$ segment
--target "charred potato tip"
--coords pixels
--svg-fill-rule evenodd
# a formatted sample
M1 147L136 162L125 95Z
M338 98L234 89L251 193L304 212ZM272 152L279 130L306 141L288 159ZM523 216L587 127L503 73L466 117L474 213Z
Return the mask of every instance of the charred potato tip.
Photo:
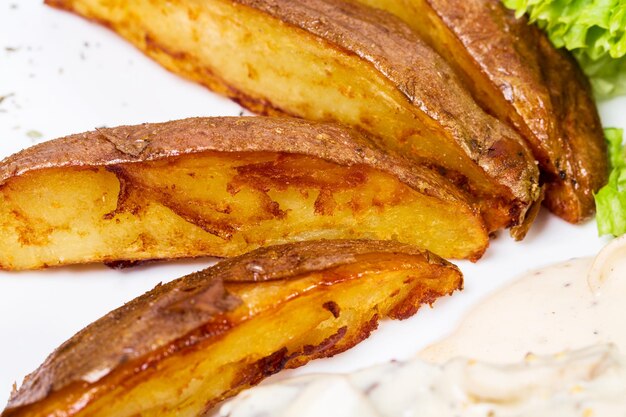
M402 319L414 314L422 303L432 304L437 298L462 288L462 277L457 268L436 256L409 246L391 242L363 241L310 241L261 249L160 286L103 317L72 337L47 358L40 368L26 378L19 390L12 395L2 417L35 416L196 416L245 388L282 369L300 366L312 359L334 355L351 347L367 337L381 319L387 317Z

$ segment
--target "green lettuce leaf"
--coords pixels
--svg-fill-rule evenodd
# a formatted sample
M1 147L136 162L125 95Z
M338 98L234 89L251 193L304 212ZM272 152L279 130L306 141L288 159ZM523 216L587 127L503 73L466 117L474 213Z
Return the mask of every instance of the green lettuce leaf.
M569 49L579 62L583 70L589 76L597 98L604 98L620 94L626 94L626 0L503 0L504 4L515 11L518 17L528 13L530 21L546 31L549 38L556 47Z
M595 196L596 208L596 218L599 235L605 235L610 234L618 236L626 233L626 154L622 143L623 133L622 129L609 128L605 130L605 136L608 143L609 159L611 167L611 171L607 185L600 189Z

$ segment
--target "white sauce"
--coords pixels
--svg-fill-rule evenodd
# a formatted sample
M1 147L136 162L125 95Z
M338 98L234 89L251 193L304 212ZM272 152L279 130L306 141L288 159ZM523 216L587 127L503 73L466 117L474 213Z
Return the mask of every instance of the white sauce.
M419 358L406 362L394 362L346 375L309 375L255 388L245 392L223 406L218 415L224 417L459 417L527 417L548 416L571 417L624 417L626 413L626 357L618 352L626 352L626 236L612 242L594 259L578 259L531 273L489 297L470 313L454 334L422 351Z
M465 359L455 359L444 365L429 364L418 359L402 363L395 362L346 375L308 375L254 388L244 392L221 408L219 416L224 417L479 417L532 417L547 416L570 417L623 417L626 409L626 357L619 354L616 348L605 345L551 357L528 357L524 362L513 365L489 365Z
M457 331L450 336L422 351L419 356L427 361L442 362L458 355L489 362L506 363L520 361L528 353L544 355L601 343L614 343L626 354L626 237L621 237L606 246L596 258L577 259L530 273L490 296L476 307L463 321Z

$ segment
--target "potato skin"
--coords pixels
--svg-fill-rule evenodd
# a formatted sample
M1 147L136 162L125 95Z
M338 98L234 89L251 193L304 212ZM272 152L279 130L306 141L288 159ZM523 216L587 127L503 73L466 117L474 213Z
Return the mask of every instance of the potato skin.
M49 5L74 11L116 30L169 69L194 79L262 114L285 114L313 119L336 120L355 126L372 134L374 139L385 147L405 153L432 165L444 168L444 172L472 191L483 204L482 208L490 231L522 224L527 211L539 197L538 172L530 152L517 133L482 111L467 92L446 62L431 49L404 24L390 15L352 3L323 0L290 1L286 0L240 0L228 3L232 8L231 15L250 13L262 14L281 28L292 28L294 36L302 36L303 41L314 42L345 56L356 57L370 70L376 71L381 80L391 85L400 98L399 106L410 105L415 121L410 127L398 127L395 138L386 133L386 127L374 121L380 115L363 113L358 121L345 119L311 101L292 106L280 103L278 95L273 95L271 88L257 94L243 87L243 81L220 73L196 50L185 48L183 39L164 40L155 22L145 21L140 24L134 16L160 13L152 4L135 4L134 9L111 2L97 3L86 0L47 0ZM188 25L199 50L201 28L195 28L195 18L203 13L202 7L210 8L226 2L177 1L170 4L170 9L189 16ZM384 117L386 125L393 120L395 109ZM445 147L422 145L428 141L438 141ZM254 79L256 70L250 67L249 78ZM163 19L167 23L168 12L163 11ZM232 39L224 39L225 43L232 44ZM257 52L263 56L272 51ZM346 88L338 82L337 89ZM149 9L150 13L142 13L142 9ZM307 106L316 109L308 112Z
M594 194L607 183L609 171L606 143L597 109L593 100L589 83L575 61L567 51L555 50L547 38L543 33L537 33L537 37L541 54L542 71L549 89L553 107L561 129L559 134L564 144L560 150L564 154L555 161L556 173L546 169L546 196L544 203L553 212L570 223L580 223L590 218L595 212ZM536 33L540 30L533 28Z
M597 110L587 81L577 64L567 51L555 49L541 30L529 23L526 17L516 19L513 11L507 10L499 0L357 0L361 3L388 11L406 21L424 40L447 60L482 107L516 129L527 142L539 163L546 188L544 204L554 213L572 223L579 223L590 217L594 211L593 195L607 180L607 165L606 146Z
M466 194L448 182L434 171L423 166L416 166L407 160L396 155L389 155L369 143L362 134L336 124L311 122L297 119L264 117L198 117L165 122L107 128L73 135L35 145L0 161L0 187L9 179L32 171L52 168L109 166L137 162L144 162L210 151L225 152L278 152L314 156L339 165L353 165L362 164L392 174L415 189L425 194L448 201L462 201L467 199Z
M414 314L422 303L432 303L439 297L462 288L462 276L456 267L435 255L408 245L384 241L347 240L301 242L259 249L236 258L223 261L212 267L156 287L152 290L104 316L78 333L53 352L37 370L26 377L20 389L13 393L2 416L38 415L38 403L56 395L73 395L77 392L88 392L101 381L132 363L138 369L159 352L167 351L173 354L194 348L201 339L220 343L223 335L239 324L263 315L263 311L246 310L246 301L232 292L234 288L253 288L257 284L270 282L283 283L307 279L318 274L323 291L333 292L334 286L348 280L359 280L360 274L366 274L372 270L384 273L396 269L414 270L413 275L438 283L428 291L419 291L419 285L412 284L419 292L393 302L387 313L391 318L404 319ZM256 382L286 366L299 366L313 358L333 355L338 347L345 350L369 335L370 328L352 340L329 344L271 367L266 360L264 369L254 367L240 371L251 374L242 377L242 382ZM338 267L352 266L356 272L362 262L363 268L348 277L336 272ZM265 299L262 304L271 308L274 303L290 301ZM337 306L327 306L335 318L341 314ZM391 260L377 266L376 258ZM82 404L73 409L72 414L81 411ZM195 330L206 329L201 335Z

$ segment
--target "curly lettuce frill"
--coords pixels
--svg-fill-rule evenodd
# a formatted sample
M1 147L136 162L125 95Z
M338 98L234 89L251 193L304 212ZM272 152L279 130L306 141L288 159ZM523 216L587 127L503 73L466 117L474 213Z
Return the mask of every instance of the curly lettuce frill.
M528 14L530 22L535 23L547 33L549 38L556 47L569 49L580 63L583 70L590 78L594 91L599 98L603 98L626 93L626 0L503 0L506 7L515 10L517 17Z

